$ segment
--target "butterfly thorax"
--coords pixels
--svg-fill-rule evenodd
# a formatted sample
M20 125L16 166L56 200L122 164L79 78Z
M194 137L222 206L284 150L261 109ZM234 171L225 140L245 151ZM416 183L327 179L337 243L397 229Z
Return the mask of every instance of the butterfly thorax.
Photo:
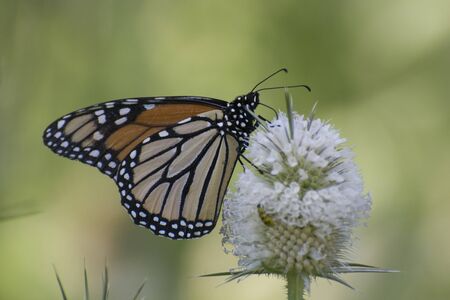
M245 148L249 135L255 130L256 126L255 122L255 118L249 113L249 111L253 112L256 108L259 103L259 94L255 92L251 92L251 93L244 95L236 97L232 102L228 103L226 108L224 111L224 116L225 124L223 124L228 132L234 136L239 140L241 145Z

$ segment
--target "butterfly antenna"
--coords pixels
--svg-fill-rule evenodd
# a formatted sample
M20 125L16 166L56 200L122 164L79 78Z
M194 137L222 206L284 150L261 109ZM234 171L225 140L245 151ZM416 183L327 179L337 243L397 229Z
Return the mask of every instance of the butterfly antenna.
M304 88L310 92L311 92L311 88L307 85L292 85L290 86L281 86L275 87L263 88L256 91L257 92L259 92L265 90L284 89L282 88L297 88L301 87Z
M271 74L267 77L261 81L257 84L255 86L250 92L250 93L254 91L257 87L272 77L281 72L283 72L287 73L289 71L285 68L282 68L278 70Z

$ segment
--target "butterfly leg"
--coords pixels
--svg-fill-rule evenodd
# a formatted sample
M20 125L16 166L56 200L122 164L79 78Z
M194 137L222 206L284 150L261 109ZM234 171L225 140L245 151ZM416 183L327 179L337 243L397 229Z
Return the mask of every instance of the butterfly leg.
M260 169L252 162L245 156L242 154L241 154L238 160L239 160L239 161L245 170L245 168L246 168L241 159L241 157L249 164L254 168L261 174L263 174L263 171Z
M254 130L257 129L260 125L260 123L259 122L255 122L254 127L253 131ZM259 118L264 121L269 122L269 121L260 115L258 115Z
M262 119L262 120L267 122L270 123L270 121L260 115L257 116Z

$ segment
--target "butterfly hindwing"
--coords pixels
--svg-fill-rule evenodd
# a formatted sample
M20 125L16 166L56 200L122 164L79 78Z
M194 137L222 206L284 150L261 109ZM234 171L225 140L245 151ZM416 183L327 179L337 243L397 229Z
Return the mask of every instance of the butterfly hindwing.
M182 239L199 237L210 232L215 226L227 186L238 157L239 144L235 137L224 132L221 127L223 123L223 112L219 110L212 110L207 112L181 120L176 124L147 137L129 153L122 162L119 168L116 181L120 191L123 205L132 217L135 223L151 229L155 234L164 236L174 239Z
M125 156L146 137L165 128L187 117L208 111L225 104L218 100L200 97L156 97L152 98L124 99L107 102L85 108L67 115L57 120L48 126L44 133L44 143L54 152L65 157L77 160L96 167L102 172L112 177L116 174L118 166Z

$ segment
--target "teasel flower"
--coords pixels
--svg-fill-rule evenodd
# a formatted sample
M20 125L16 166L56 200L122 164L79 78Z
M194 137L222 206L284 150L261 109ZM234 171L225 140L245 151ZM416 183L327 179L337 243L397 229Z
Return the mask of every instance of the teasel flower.
M353 239L352 231L356 227L364 224L364 220L368 218L371 207L371 196L364 191L362 178L353 160L353 153L339 133L330 123L315 118L312 112L308 118L292 111L292 101L287 93L288 107L288 114L281 113L271 122L260 121L260 126L249 139L247 156L254 168L246 168L239 176L235 184L236 190L228 193L224 202L222 235L225 251L238 257L238 267L227 272L210 275L229 275L228 280L240 279L253 274L275 274L287 279L288 299L302 299L305 290L309 292L309 284L312 279L320 277L336 281L351 287L338 276L342 273L361 272L387 272L391 271L360 264L350 263L346 261Z

